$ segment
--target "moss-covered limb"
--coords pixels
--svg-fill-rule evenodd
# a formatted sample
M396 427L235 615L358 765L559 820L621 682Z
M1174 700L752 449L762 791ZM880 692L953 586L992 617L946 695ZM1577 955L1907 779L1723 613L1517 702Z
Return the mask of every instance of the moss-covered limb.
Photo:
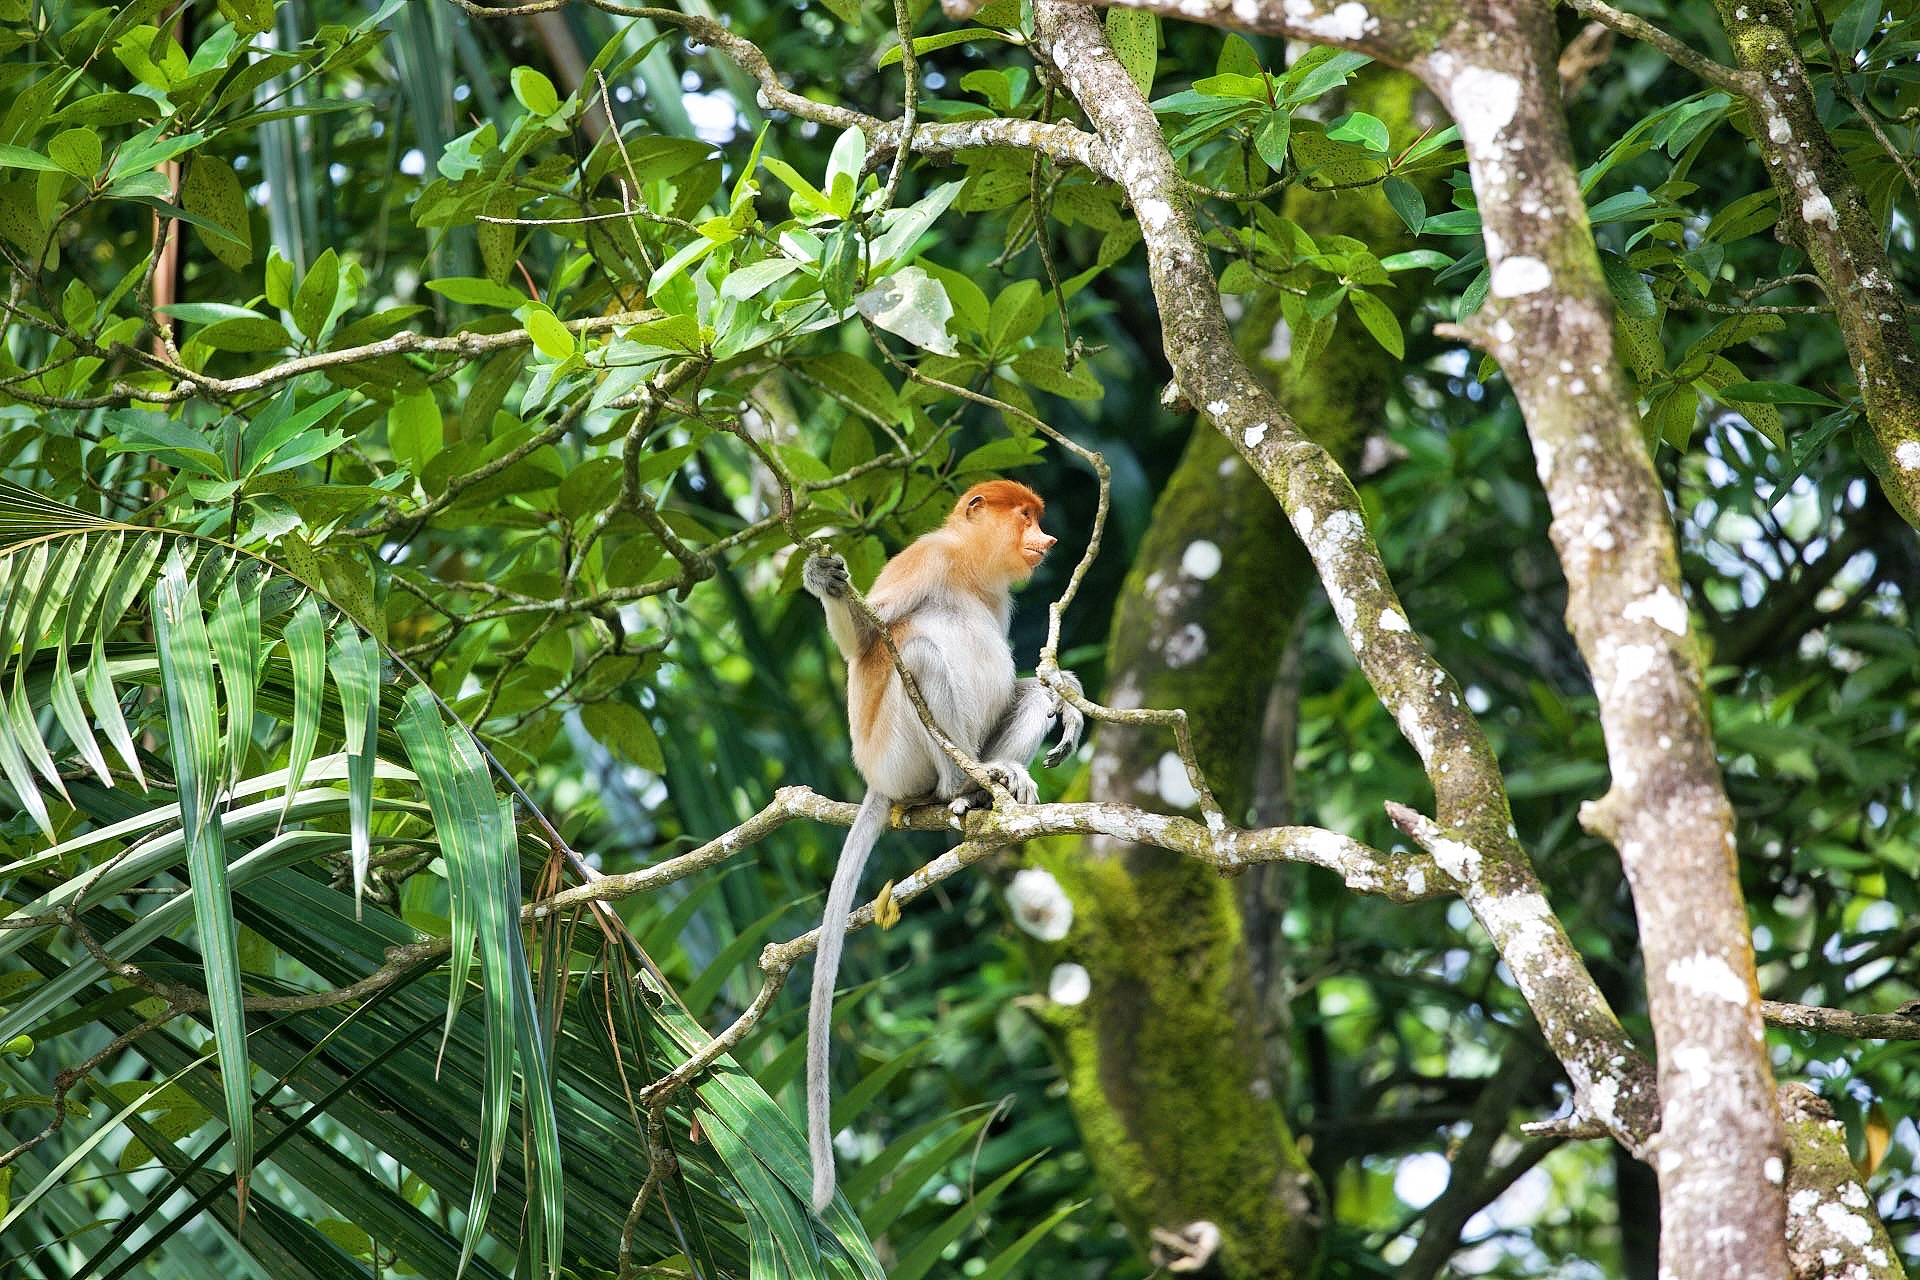
M1491 271L1489 302L1462 330L1498 357L1521 406L1552 512L1551 534L1568 583L1567 620L1592 674L1613 779L1608 794L1582 811L1588 826L1614 841L1633 891L1659 1057L1662 1271L1676 1279L1785 1276L1782 1189L1753 1175L1783 1153L1744 903L1738 882L1732 814L1715 758L1666 500L1642 441L1631 395L1613 353L1611 303L1586 217L1554 75L1555 32L1549 8L1535 0L1477 0L1471 17L1414 68L1455 115L1467 153Z
M1036 6L1039 49L1061 74L1096 132L1105 140L1142 227L1166 353L1179 388L1236 447L1279 500L1307 549L1360 666L1419 754L1434 788L1441 822L1468 837L1477 856L1448 868L1449 877L1497 939L1524 941L1534 962L1510 966L1548 1041L1561 1057L1582 1108L1607 1117L1611 1131L1637 1150L1653 1131L1656 1106L1651 1069L1625 1035L1580 957L1546 906L1539 882L1513 832L1505 787L1491 747L1454 681L1414 634L1370 536L1351 481L1326 450L1302 434L1246 366L1233 345L1210 262L1157 119L1109 48L1097 17L1083 5L1044 0Z
M1783 221L1805 248L1833 306L1866 407L1867 429L1855 434L1862 452L1893 505L1909 523L1920 527L1920 356L1878 226L1850 169L1818 115L1817 99L1798 49L1794 9L1782 0L1716 0L1716 7L1748 85L1747 99L1752 131L1781 200Z
M1879 1214L1855 1174L1843 1128L1829 1105L1805 1084L1791 1083L1780 1087L1779 1102L1787 1137L1789 1160L1786 1171L1788 1206L1786 1238L1795 1280L1903 1280L1906 1274ZM1776 1165L1768 1168L1766 1177L1777 1181L1781 1169Z
M1096 1169L1143 1253L1156 1229L1179 1232L1200 1221L1219 1230L1218 1266L1230 1277L1309 1275L1324 1217L1322 1193L1268 1089L1263 1036L1233 884L1199 864L1138 843L1098 837L1081 848L1052 844L1041 856L1076 907L1069 953L1090 974L1090 997L1057 1017L1072 1105ZM1244 819L1265 702L1292 619L1304 606L1310 575L1305 555L1263 485L1221 436L1201 426L1161 495L1112 620L1108 701L1119 707L1182 706L1188 711L1196 755L1228 817ZM1108 723L1096 735L1088 785L1091 799L1178 814L1198 801L1163 730Z

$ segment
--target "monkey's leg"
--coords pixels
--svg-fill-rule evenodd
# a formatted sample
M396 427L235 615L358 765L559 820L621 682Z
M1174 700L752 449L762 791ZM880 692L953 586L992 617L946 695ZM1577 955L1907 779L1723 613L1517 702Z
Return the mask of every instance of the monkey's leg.
M1037 803L1038 790L1027 768L1060 711L1060 701L1035 678L1016 681L1010 706L990 733L979 756L988 771L1018 804ZM952 804L956 813L990 806L992 797L969 783Z
M982 753L983 760L998 762L1017 762L1023 770L1036 754L1058 714L1059 700L1034 677L1016 681L1012 700L1003 718L990 734Z

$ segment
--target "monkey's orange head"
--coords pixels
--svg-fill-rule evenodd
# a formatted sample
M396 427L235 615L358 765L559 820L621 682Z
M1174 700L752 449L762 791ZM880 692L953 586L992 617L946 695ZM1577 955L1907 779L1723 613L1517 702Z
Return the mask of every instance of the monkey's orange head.
M1039 523L1045 508L1044 500L1030 488L1015 481L993 480L974 485L961 495L948 520L948 525L975 547L985 565L1005 573L1010 581L1024 581L1041 562L1057 540L1043 531Z

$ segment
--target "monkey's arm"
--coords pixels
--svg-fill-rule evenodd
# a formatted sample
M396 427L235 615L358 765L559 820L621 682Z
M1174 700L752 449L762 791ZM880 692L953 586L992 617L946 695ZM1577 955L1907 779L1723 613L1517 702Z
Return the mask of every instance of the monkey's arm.
M802 582L806 590L822 601L830 631L845 660L851 665L878 638L868 621L851 607L850 599L852 590L850 578L845 562L839 555L829 552L811 554L803 566Z

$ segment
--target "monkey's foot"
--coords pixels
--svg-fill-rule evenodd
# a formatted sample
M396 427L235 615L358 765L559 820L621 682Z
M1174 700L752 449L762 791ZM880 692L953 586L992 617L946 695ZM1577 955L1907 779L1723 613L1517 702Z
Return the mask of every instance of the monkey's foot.
M1024 805L1036 804L1038 800L1038 788L1025 767L1016 761L1004 760L986 763L984 767L989 776L997 783L1005 788L1015 802Z
M823 552L809 556L803 567L803 585L808 592L822 599L839 599L847 595L850 587L850 576L844 560L836 553Z

